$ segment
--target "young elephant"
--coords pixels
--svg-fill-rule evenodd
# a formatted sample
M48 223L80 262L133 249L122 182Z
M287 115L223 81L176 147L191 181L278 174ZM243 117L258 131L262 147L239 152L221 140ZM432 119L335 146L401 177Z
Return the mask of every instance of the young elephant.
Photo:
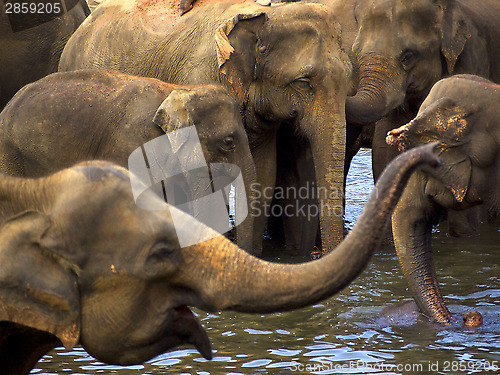
M500 98L500 86L477 76L465 75L458 75L438 81L422 105L416 118L406 125L388 133L387 142L404 150L427 142L438 141L442 165L436 170L416 173L411 179L393 215L392 225L396 249L402 268L418 306L425 315L438 322L449 324L454 320L447 308L438 287L432 259L431 238L432 225L447 214L449 219L458 215L457 211L466 210L479 204L490 218L498 216L500 209L500 126L500 110L498 106ZM471 226L476 224L470 221Z
M168 133L195 125L205 157L207 163L232 163L240 168L243 180L249 184L255 181L255 168L236 102L224 87L217 85L182 87L147 78L141 78L110 71L89 70L53 74L23 88L11 101L0 115L0 171L11 175L31 177L43 176L85 160L100 159L109 160L126 167L129 157L134 150L149 141ZM250 251L252 245L253 217L247 217L236 229L237 240L240 246ZM211 188L210 175L206 174L206 178L194 177L189 188L178 189L184 192L195 191L201 196ZM182 147L188 148L187 140L178 136L170 151L178 155L183 152Z
M42 355L61 342L68 349L79 343L98 360L113 364L127 365L140 363L184 343L195 345L205 358L211 358L211 349L207 335L187 306L194 306L207 311L231 310L253 313L266 313L289 310L315 303L334 294L350 283L363 269L380 242L380 236L412 171L421 164L437 165L438 159L432 152L433 145L427 145L404 154L389 166L377 185L378 193L373 193L353 230L339 246L320 260L295 265L277 264L261 260L245 252L222 236L184 248L179 246L178 233L189 234L195 238L211 229L197 222L194 218L166 205L158 196L148 190L146 199L155 206L162 205L164 210L143 210L134 203L128 171L109 162L89 161L40 179L29 179L0 175L0 373L10 375L26 375ZM182 217L182 223L173 224L173 214Z

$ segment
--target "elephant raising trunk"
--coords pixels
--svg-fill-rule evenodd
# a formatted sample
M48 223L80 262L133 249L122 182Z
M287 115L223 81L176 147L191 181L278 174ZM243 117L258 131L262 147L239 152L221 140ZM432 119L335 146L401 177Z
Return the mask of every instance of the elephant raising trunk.
M406 183L414 169L423 164L438 165L438 158L432 151L434 145L425 145L403 154L391 163L381 177L355 227L340 245L329 254L317 261L296 265L270 263L254 257L221 236L182 249L178 242L179 231L195 236L212 230L177 209L148 211L136 206L131 194L127 170L102 162L85 163L38 180L2 176L0 183L0 288L0 373L5 374L26 374L46 351L61 343L70 348L79 343L92 355L103 362L124 365L141 363L181 344L194 344L205 358L211 358L211 348L207 335L187 306L194 306L207 311L232 310L253 313L285 311L310 305L335 294L357 277L379 245L385 227ZM159 198L151 192L152 203L160 204ZM169 212L176 214L175 227Z
M386 225L409 177L415 168L424 163L436 167L440 161L431 151L435 144L431 144L410 151L399 157L390 164L376 186L354 228L339 246L321 260L297 265L265 262L242 251L228 241L222 248L215 238L212 243L205 243L201 246L185 249L186 259L203 259L203 270L194 274L182 273L182 282L195 284L196 298L185 303L210 311L231 309L237 311L258 313L290 310L313 304L338 292L347 285L361 272L380 243ZM214 281L208 285L204 275L213 275Z

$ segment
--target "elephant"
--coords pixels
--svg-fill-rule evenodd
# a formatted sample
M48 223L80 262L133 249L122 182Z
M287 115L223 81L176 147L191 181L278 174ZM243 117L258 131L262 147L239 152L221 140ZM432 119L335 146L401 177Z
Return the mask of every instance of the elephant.
M470 75L456 75L441 80L436 83L423 103L417 116L409 123L388 133L387 142L404 150L429 142L437 141L442 166L434 170L422 170L413 175L396 208L392 220L392 226L395 245L401 267L409 285L410 290L421 312L434 321L450 325L458 321L450 313L440 292L434 270L431 243L432 226L441 219L463 213L475 208L481 208L489 220L494 220L500 213L500 192L498 188L500 181L500 130L498 102L500 98L500 86L481 77ZM477 226L477 223L470 222L469 226Z
M201 147L207 164L228 163L239 166L244 181L255 182L255 168L236 101L222 85L177 86L154 79L131 76L123 73L101 70L84 70L79 71L54 73L21 89L0 114L0 172L15 176L40 177L85 160L100 159L112 161L124 167L129 165L130 156L135 149L167 133L170 135L169 155L174 155L170 159L189 158L182 153L194 154L189 144L191 138L171 133L194 125L200 139ZM203 197L211 193L214 167L210 167L213 175L197 173L192 176L186 172L186 180L178 181L174 194L179 192ZM248 251L252 251L253 217L248 217L235 228L238 245ZM170 168L168 160L162 162L164 168ZM190 197L189 201L196 202L195 197ZM173 195L169 195L168 201L173 203L171 199ZM235 198L243 196L236 193Z
M72 34L90 13L86 0L65 0L56 2L62 11L60 15L52 14L52 10L46 9L48 13L40 14L26 13L18 14L13 8L7 9L7 2L4 2L0 16L0 112L18 90L28 83L33 82L49 74L57 71L60 57L66 43ZM53 2L30 2L39 6L37 11L42 11L40 5L53 6Z
M253 250L256 254L262 252L262 235L265 228L270 202L268 191L274 188L276 176L276 139L280 125L292 128L297 138L307 140L314 160L315 186L322 193L319 199L320 211L321 240L324 247L331 250L343 237L343 217L335 213L342 211L342 195L345 140L345 100L351 63L342 47L337 23L330 9L320 4L282 4L278 6L261 6L249 0L213 0L195 4L188 12L181 16L177 0L170 0L152 3L146 0L108 0L97 8L73 35L63 51L59 67L60 71L90 68L106 68L141 76L147 76L178 84L201 84L219 82L226 86L237 98L257 170L256 196L251 209L256 218Z
M62 343L68 350L78 344L97 359L110 364L128 365L141 363L182 344L192 344L209 360L212 354L208 336L187 306L193 306L209 312L228 310L252 313L269 313L294 309L316 303L340 291L361 272L380 243L380 236L412 172L421 165L437 166L439 162L432 144L412 149L392 162L382 176L353 229L338 247L320 259L300 264L283 264L264 261L244 251L223 236L181 247L179 232L198 238L200 234L211 230L192 217L168 205L151 190L146 190L144 198L157 209L149 210L136 206L131 190L131 176L127 170L108 161L87 161L40 178L29 178L0 175L0 369L3 374L27 374L41 356L51 348ZM173 214L182 220L173 222Z
M352 46L358 67L359 80L357 94L346 99L346 116L348 124L376 124L372 141L374 178L378 178L385 165L398 153L398 149L385 143L387 132L408 122L415 117L419 107L436 81L449 75L465 73L477 75L500 83L500 50L496 47L500 42L500 2L493 0L417 0L413 1L393 0L350 0L358 25L358 32Z

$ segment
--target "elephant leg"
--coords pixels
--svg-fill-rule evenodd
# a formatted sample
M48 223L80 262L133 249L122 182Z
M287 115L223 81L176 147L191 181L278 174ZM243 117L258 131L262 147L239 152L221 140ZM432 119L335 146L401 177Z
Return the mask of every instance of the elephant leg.
M352 160L356 155L361 148L372 148L373 136L374 136L375 124L371 124L361 127L353 126L352 128L348 126L346 133L346 150L344 172L344 193L346 190L347 176L349 171ZM344 200L344 210L345 208L345 198Z
M253 199L250 203L250 210L249 215L254 215L253 255L261 256L263 248L263 237L268 219L270 215L271 206L276 180L276 134L268 137L257 146L251 149L255 165L257 178L257 182L250 187L253 195Z
M281 215L277 216L272 214L268 219L267 224L267 229L266 233L269 238L275 243L279 244L279 246L284 246L285 240L284 230L283 225L283 219ZM271 207L279 206L281 209L282 203L281 205L281 200L273 199L271 205ZM279 181L279 172L277 178Z
M479 205L460 211L449 209L448 212L448 231L451 236L456 237L473 237L479 235L479 225L484 222L488 222L488 213L484 206Z
M376 123L373 135L372 150L372 167L374 182L376 182L386 166L395 158L400 154L400 153L396 147L389 145L385 142L387 132L406 123L405 119L406 117L401 118L393 115L393 116L381 119ZM393 243L393 238L391 226L387 226L383 238L383 243Z
M308 147L305 152L301 153L296 161L296 171L294 183L288 186L294 188L291 190L295 195L288 194L282 202L284 230L287 251L292 254L306 256L310 254L315 244L319 227L319 209L315 181L314 164L310 147Z
M372 165L374 180L376 182L384 169L400 152L398 151L397 147L387 144L386 141L387 132L407 123L415 116L409 111L393 111L389 116L378 121L375 126L372 145Z
M346 129L346 152L344 164L344 190L345 192L346 177L347 177L352 160L359 150L360 148L360 142L357 140L360 139L363 128L362 126L352 126L348 125Z

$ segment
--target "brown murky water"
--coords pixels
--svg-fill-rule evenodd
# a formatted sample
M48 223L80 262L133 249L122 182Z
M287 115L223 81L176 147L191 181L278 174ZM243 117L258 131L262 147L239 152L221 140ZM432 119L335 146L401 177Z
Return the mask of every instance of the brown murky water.
M317 305L292 312L269 315L252 315L228 312L213 315L198 310L199 318L210 336L214 351L213 361L205 361L195 350L186 349L169 352L139 366L124 367L105 365L97 361L79 347L70 352L58 348L46 355L31 373L36 374L221 374L368 374L418 374L499 374L500 363L500 227L483 227L481 238L465 239L452 239L437 230L433 239L436 267L442 291L451 311L458 316L473 308L483 313L484 325L478 328L449 328L433 324L411 313L393 321L380 318L382 308L395 304L402 304L410 297L398 265L394 250L388 245L382 247L362 275L341 293ZM371 189L370 150L362 150L355 159L348 180L346 219L353 223L360 212ZM272 260L298 263L306 259L293 259L275 256Z

